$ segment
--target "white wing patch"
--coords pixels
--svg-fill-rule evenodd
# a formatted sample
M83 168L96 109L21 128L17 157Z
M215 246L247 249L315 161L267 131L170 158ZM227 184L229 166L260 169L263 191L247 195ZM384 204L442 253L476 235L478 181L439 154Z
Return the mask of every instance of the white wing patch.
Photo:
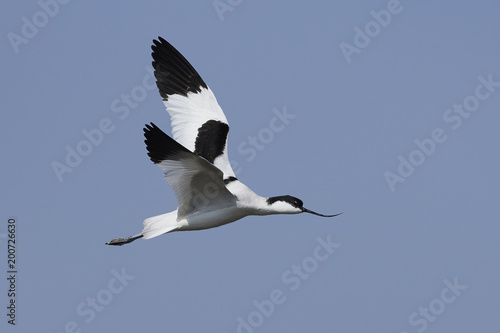
M218 210L222 207L234 205L236 198L229 192L224 184L222 172L213 165L201 157L189 152L180 152L172 159L164 160L157 164L160 168L164 170L164 177L166 181L173 189L179 204L178 213L178 220L195 212L201 212L211 210L215 206Z
M210 120L216 120L228 124L227 120L214 95L210 89L202 88L202 92L198 93L188 92L187 97L177 94L169 96L168 100L164 100L164 104L171 118L172 132L174 139L188 149L194 152L196 138L198 134L198 129L205 123Z
M164 100L164 104L171 118L172 132L174 139L188 149L193 152L195 151L195 143L198 136L198 130L208 121L213 120L228 124L227 120L214 95L210 88L206 89L202 88L200 93L188 92L187 97L177 94L169 96L168 100ZM224 178L235 176L229 162L227 150L227 138L226 140L223 155L216 159L214 163L224 174Z

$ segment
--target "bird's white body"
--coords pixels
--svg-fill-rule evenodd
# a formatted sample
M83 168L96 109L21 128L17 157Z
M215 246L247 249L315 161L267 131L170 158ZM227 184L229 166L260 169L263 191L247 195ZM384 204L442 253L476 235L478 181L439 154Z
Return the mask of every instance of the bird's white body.
M249 215L292 214L307 212L322 216L303 207L302 200L289 196L267 197L259 196L236 178L229 162L227 147L228 122L213 93L186 59L171 45L160 37L152 46L156 79L160 94L171 119L173 139L153 124L149 125L144 129L148 154L153 162L164 171L164 179L173 189L178 202L178 208L172 212L148 218L144 222L143 232L135 236L115 239L106 244L112 245L122 245L139 238L149 239L173 231L209 229L233 222Z
M281 213L277 206L269 210L269 206L266 202L266 198L256 194L245 185L238 181L233 181L228 187L229 191L239 199L229 205L209 206L194 211L188 215L184 216L178 214L178 209L172 212L156 216L149 218L144 221L144 229L142 233L144 239L152 238L165 233L173 231L196 230L208 229L224 225L235 221L250 215L264 215L284 213L296 213L296 210L291 211L288 205L283 205Z

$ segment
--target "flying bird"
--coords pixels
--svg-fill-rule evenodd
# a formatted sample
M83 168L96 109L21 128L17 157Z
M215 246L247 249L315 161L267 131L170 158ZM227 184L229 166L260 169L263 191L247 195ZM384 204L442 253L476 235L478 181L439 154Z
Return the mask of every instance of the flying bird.
M305 212L324 217L338 216L320 214L305 208L301 200L289 195L266 197L259 196L237 179L228 159L227 142L229 127L227 120L212 91L182 54L160 36L157 40L153 40L152 51L154 73L159 91L171 119L173 139L154 124L145 125L144 132L146 147L151 161L163 170L165 180L173 189L178 202L178 208L172 212L144 219L142 232L137 235L124 238L117 238L105 243L109 245L123 245L140 238L148 239L174 231L209 229L230 223L249 215L296 214Z

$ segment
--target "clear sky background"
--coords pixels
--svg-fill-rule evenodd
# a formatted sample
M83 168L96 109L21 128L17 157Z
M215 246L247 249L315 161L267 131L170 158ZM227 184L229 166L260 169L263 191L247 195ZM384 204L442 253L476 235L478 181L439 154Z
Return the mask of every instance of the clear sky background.
M494 332L500 325L499 139L500 105L500 6L497 1L258 1L254 0L188 1L21 1L8 0L0 3L1 91L0 147L2 152L0 250L0 331L5 332L381 332ZM230 123L229 155L241 180L261 196L290 194L301 198L307 208L326 214L344 213L330 220L307 214L249 217L227 226L203 231L174 233L120 247L104 246L105 241L141 232L143 219L176 209L175 194L146 154L142 127L151 121L170 134L170 120L151 78L151 42L159 35L168 40L192 63L217 97ZM15 217L17 239L16 326L8 325L7 218Z

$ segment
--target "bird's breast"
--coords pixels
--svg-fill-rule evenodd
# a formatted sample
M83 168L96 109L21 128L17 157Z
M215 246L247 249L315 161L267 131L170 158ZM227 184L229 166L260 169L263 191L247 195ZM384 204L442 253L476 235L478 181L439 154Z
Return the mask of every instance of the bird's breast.
M198 212L190 215L184 218L186 224L179 230L199 230L212 228L224 225L233 222L242 218L250 214L246 210L236 207L230 207L221 209L208 211Z

